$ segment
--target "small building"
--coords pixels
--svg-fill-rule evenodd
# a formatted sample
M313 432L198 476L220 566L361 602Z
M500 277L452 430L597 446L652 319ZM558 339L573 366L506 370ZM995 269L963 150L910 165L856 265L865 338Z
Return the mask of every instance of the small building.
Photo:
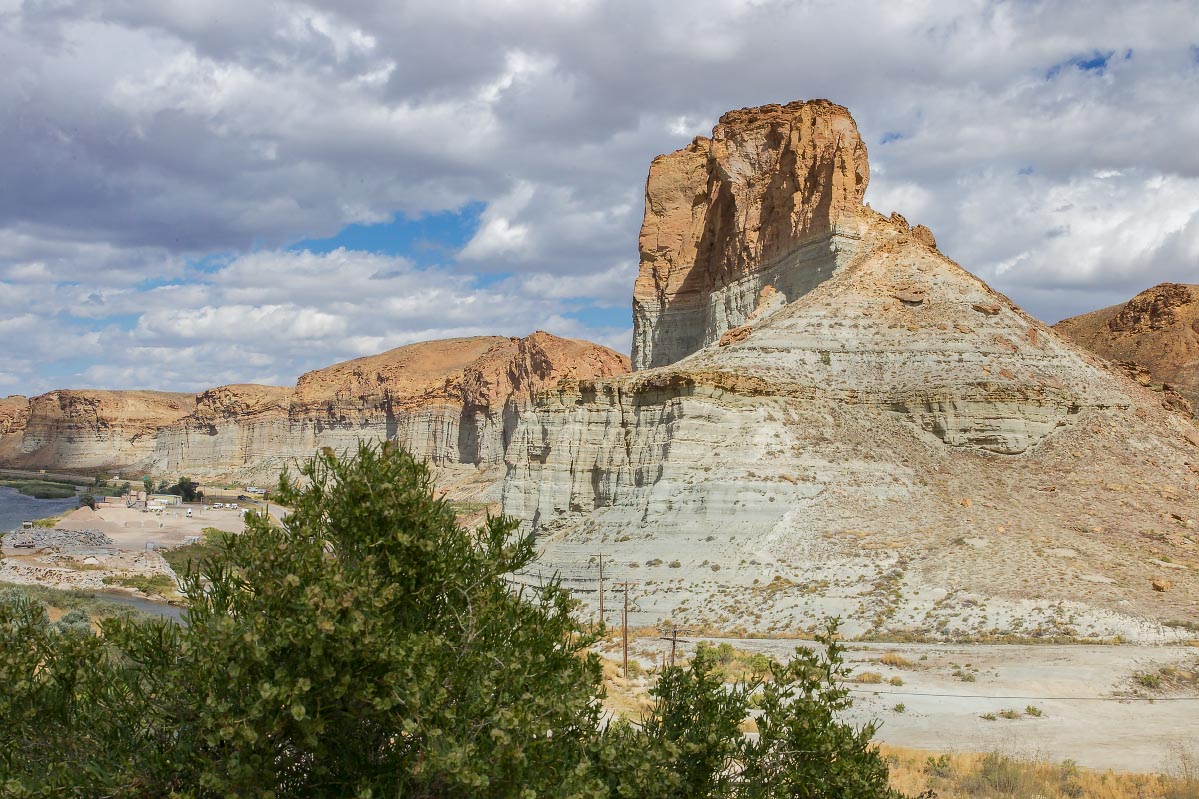
M160 503L163 505L177 505L182 504L182 499L180 496L171 494L151 494L149 498L151 503Z

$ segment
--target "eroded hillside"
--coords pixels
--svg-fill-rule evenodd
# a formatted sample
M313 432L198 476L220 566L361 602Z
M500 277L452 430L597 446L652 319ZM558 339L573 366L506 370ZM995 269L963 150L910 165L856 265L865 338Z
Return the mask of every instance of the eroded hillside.
M1199 430L1119 369L1070 343L938 252L930 231L864 207L865 149L845 108L818 101L743 110L723 117L711 140L701 139L651 166L635 311L634 374L563 384L523 416L508 454L504 509L538 532L546 548L545 571L560 570L593 603L597 553L604 552L609 583L630 582L637 618L785 634L805 630L830 612L846 617L854 634L889 636L1048 636L1165 638L1190 634L1160 622L1196 620L1199 558ZM663 237L663 218L690 219L686 236ZM774 242L770 257L744 258L752 241ZM659 193L662 176L673 173L687 190ZM724 247L732 219L742 244ZM739 142L734 158L723 142Z

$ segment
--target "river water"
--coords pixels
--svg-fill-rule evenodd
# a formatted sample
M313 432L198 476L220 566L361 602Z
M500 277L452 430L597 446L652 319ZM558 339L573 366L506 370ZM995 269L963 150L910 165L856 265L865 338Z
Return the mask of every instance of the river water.
M127 606L143 613L165 617L186 624L184 617L186 609L180 606L138 598L122 592L112 591L102 591L93 593L97 598Z
M22 521L56 516L64 512L78 508L78 498L52 499L37 499L20 494L15 488L0 486L0 535L19 528Z
M52 499L37 499L20 494L15 488L0 486L0 535L19 528L22 521L56 516L78 507L78 498ZM98 598L128 606L144 613L163 616L180 621L185 609L179 607L138 598L122 592L114 591L94 592Z

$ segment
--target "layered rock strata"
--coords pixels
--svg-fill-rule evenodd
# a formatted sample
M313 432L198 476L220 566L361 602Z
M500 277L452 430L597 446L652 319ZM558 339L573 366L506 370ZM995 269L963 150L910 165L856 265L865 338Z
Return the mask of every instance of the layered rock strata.
M8 397L0 411L0 455L3 465L31 468L58 468L93 470L148 461L154 456L159 428L179 421L195 410L195 397L189 394L146 391L57 390L27 400L23 397Z
M1194 526L1199 517L1199 439L1187 436L1192 425L1162 408L1157 396L1100 359L1070 344L938 252L929 231L877 213L828 187L864 184L865 152L844 135L813 172L830 180L794 180L795 138L759 132L819 130L825 113L852 129L842 108L821 103L749 109L724 117L712 140L756 141L735 163L765 165L751 183L794 193L769 205L793 210L746 223L756 242L776 242L778 272L754 271L748 236L713 257L700 275L752 275L737 314L711 327L707 308L727 308L731 281L699 279L664 296L692 309L673 313L664 301L640 318L633 375L560 384L523 416L507 452L504 510L538 533L546 550L541 570L561 573L585 602L595 599L597 553L604 552L608 580L631 583L637 623L668 619L726 629L794 633L840 613L853 634L984 637L1034 635L1171 637L1154 619L1194 617L1197 582L1190 567L1173 576L1186 586L1167 594L1152 591L1150 580L1176 558L1199 565ZM836 208L835 226L855 229L854 246L816 271L801 253L810 239L795 233L796 208ZM647 210L639 291L672 273L663 263L694 263L685 237L644 257L659 220Z
M1133 376L1146 385L1155 385L1163 390L1163 403L1183 413L1192 413L1199 404L1199 286L1165 282L1146 290L1125 303L1067 319L1053 325L1056 331L1068 339L1110 360L1133 365ZM1182 396L1185 404L1171 397L1172 392Z
M524 339L481 337L435 341L409 346L304 374L293 389L267 389L263 387L222 387L199 395L195 414L161 431L155 456L156 468L169 473L186 472L246 475L273 474L298 456L328 445L338 451L355 447L359 439L394 441L442 469L487 467L502 463L503 451L517 421L520 409L530 405L537 390L562 378L602 377L628 371L628 359L604 347L538 332Z
M356 446L359 439L396 441L439 468L472 470L499 464L520 412L541 388L560 379L601 377L628 371L628 359L603 347L539 332L525 338L483 337L424 342L304 374L294 388L251 385L222 386L194 395L160 395L160 407L147 405L150 392L55 392L28 400L13 396L0 405L0 446L6 465L79 469L138 466L155 474L267 481L288 463L326 445L341 451ZM147 411L133 425L129 408L135 397Z
M669 364L719 339L724 332L743 323L752 310L763 287L769 285L790 302L817 285L854 253L861 229L857 217L868 182L867 152L848 110L825 100L729 112L721 118L710 139L701 137L682 150L656 158L651 165L645 193L645 214L640 238L641 268L634 292L633 368L640 369Z

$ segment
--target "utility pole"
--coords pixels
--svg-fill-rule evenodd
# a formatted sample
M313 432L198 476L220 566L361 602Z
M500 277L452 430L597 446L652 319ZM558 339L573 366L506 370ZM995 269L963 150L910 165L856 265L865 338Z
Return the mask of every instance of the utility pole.
M670 637L661 636L659 640L670 641L671 645L670 654L670 666L672 669L675 665L676 648L678 641L678 636L679 630L676 625L672 630Z
M599 560L599 611L600 623L602 626L605 622L604 613L604 587L603 564L603 555L602 551L595 555Z
M623 673L627 682L628 679L628 588L629 584L626 580L623 584L624 590L622 618L623 661Z

